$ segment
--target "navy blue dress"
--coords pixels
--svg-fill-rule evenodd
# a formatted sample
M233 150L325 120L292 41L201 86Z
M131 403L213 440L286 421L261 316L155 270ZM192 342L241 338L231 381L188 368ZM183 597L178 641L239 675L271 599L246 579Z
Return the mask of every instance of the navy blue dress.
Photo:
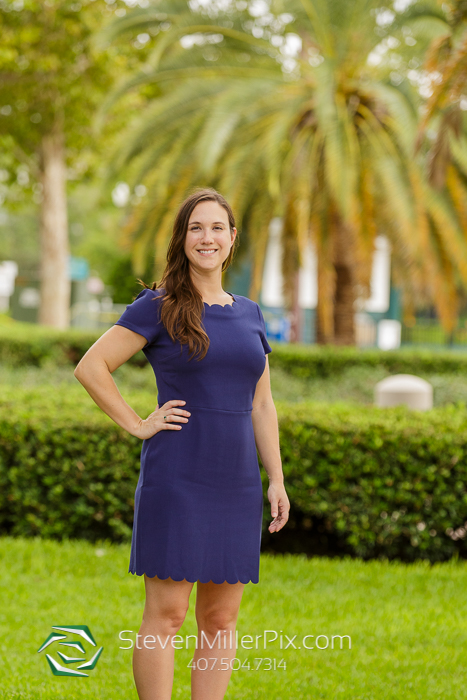
M180 407L192 413L180 430L162 430L142 442L141 469L135 495L135 509L129 570L133 574L166 579L221 583L258 583L263 504L263 493L251 414L256 384L265 370L266 354L272 351L267 341L264 318L258 304L244 296L232 295L234 302L225 306L204 304L202 323L211 343L203 360L189 359L188 345L173 342L158 315L164 288L154 290L143 289L115 323L142 335L147 341L143 352L154 370L158 391L157 401L160 407L169 400L180 399L187 403Z

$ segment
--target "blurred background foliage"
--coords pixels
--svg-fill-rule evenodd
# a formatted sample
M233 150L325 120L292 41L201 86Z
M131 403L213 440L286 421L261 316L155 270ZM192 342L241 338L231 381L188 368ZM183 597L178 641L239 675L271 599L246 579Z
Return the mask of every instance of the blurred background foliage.
M354 343L353 304L357 294L368 290L371 256L376 232L386 233L393 243L394 280L404 292L404 305L409 311L419 304L433 304L447 332L455 326L464 299L467 278L466 131L466 2L395 0L387 6L375 0L249 0L45 0L1 0L0 5L0 199L0 257L16 259L26 266L43 264L48 201L44 175L48 138L63 144L67 220L63 222L62 248L85 258L115 292L114 301L126 300L137 275L151 281L161 276L175 208L193 186L214 185L229 199L237 216L240 244L236 264L251 262L250 298L259 298L270 217L284 218L284 289L287 307L292 304L295 275L309 237L318 250L318 341L342 344Z

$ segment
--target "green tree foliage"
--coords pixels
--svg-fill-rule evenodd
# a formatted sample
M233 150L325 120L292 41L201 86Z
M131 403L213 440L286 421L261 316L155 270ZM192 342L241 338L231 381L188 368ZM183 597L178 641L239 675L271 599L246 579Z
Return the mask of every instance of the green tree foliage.
M159 29L145 68L117 89L114 98L142 84L158 84L162 92L131 125L113 162L113 170L132 165L135 181L144 180L149 189L148 205L134 210L126 228L136 270L141 268L149 250L156 250L155 276L161 274L175 206L193 186L209 184L219 188L232 204L243 229L254 264L250 293L256 299L260 291L269 222L273 215L283 216L285 252L283 262L287 305L291 308L296 272L309 237L318 250L318 329L321 342L354 343L354 305L357 294L368 288L374 240L378 232L390 237L399 278L409 295L425 295L433 301L446 328L454 326L459 286L467 283L467 248L462 230L462 211L432 186L427 175L426 147L415 153L418 121L423 101L415 86L402 76L400 81L390 80L390 66L373 64L370 59L387 36L378 1L271 0L268 13L256 14L253 5L239 3L217 13L215 3L190 11L184 2L160 2L157 7L139 8L110 26L110 37L150 29ZM291 34L302 40L298 55L290 56L287 39Z
M69 248L68 237L67 180L77 181L96 173L107 140L126 118L126 110L137 103L137 96L121 104L121 115L114 114L106 132L97 141L93 126L93 119L99 104L111 87L115 77L139 62L140 56L133 46L117 45L98 50L90 39L114 14L121 15L127 11L124 2L107 3L102 0L23 0L19 1L1 0L0 5L0 144L2 148L2 173L6 173L11 184L18 161L28 172L35 199L40 205L41 279L40 323L64 328L68 325L70 286L67 274Z

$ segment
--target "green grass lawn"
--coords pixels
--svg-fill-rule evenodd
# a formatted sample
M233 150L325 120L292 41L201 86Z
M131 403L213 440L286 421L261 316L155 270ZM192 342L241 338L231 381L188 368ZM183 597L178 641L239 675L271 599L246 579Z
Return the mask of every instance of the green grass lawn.
M296 647L305 635L351 635L351 648L337 649L280 649L277 642L265 649L237 651L241 660L251 659L252 668L233 672L226 699L293 699L400 700L463 699L467 698L467 668L463 658L467 636L467 603L464 593L467 582L467 563L454 561L431 567L424 563L407 565L374 561L309 559L299 556L262 556L260 583L246 585L238 625L239 635L261 635L268 629L295 638ZM85 542L56 543L48 541L0 538L1 632L1 699L56 700L86 698L137 700L131 668L131 651L118 648L125 645L118 637L120 630L138 631L144 600L143 579L127 573L130 547L106 544L92 545ZM77 625L88 624L98 644L105 649L89 679L52 676L44 655L36 653L54 625ZM189 663L193 650L175 651L176 667L173 698L189 698L190 681ZM286 670L253 670L256 656L286 661ZM194 608L195 590L194 586L190 610L180 634L195 634ZM320 637L319 645L325 647L325 637Z

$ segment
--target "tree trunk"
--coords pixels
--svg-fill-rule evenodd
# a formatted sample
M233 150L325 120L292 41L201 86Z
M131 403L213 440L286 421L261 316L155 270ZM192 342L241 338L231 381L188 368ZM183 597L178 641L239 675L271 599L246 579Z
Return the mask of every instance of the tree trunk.
M316 312L316 342L322 345L334 343L334 306L335 284L335 270L333 265L329 262L329 251L326 250L327 246L322 245L318 241L317 254L318 298Z
M355 329L355 300L356 296L355 275L355 269L356 261L354 255L354 249L352 232L348 230L338 213L334 211L333 218L335 284L334 309L334 344L339 345L355 345L356 336Z
M290 342L295 343L300 343L302 338L301 319L301 309L299 305L299 272L298 270L294 273L293 284L293 303L291 317L291 325Z
M41 260L40 265L40 278L41 282L40 297L39 324L65 329L69 326L69 314L71 285L68 274L69 254L66 185L66 169L63 131L58 127L43 138L41 146L41 170L42 194L40 229Z

